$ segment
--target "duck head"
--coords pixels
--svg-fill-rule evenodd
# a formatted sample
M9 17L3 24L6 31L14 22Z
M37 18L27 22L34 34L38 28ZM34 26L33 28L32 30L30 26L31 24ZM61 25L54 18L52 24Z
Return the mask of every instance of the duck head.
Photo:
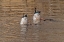
M40 12L41 11L36 11L36 7L35 9L35 13L34 14L36 14L36 13L39 14Z
M35 14L38 13L39 15L40 11L36 11Z
M27 14L25 14L24 17L27 17Z
M22 18L27 17L27 14L23 14Z

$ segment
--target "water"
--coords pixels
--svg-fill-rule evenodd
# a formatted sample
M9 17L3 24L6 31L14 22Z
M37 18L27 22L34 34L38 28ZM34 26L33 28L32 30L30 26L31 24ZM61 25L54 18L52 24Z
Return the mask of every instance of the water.
M18 0L15 2L15 0L12 1L12 0L11 1L10 3L12 4L9 4L7 3L8 1L3 0L2 4L1 2L2 6L1 4L2 7L0 7L1 8L0 17L0 42L64 42L64 14L63 16L64 10L64 3L63 5L64 1L62 0L40 0L42 1L38 0L36 2L37 6L36 4L37 10L41 11L41 18L48 19L54 19L52 21L48 20L44 21L42 19L39 25L34 25L32 22L32 18L34 11L35 4L33 3L34 1L29 2L29 0L26 2L30 3L26 5L28 5L27 10L28 8L27 12L26 11L25 7L24 3L25 5L24 1L21 1L19 0L18 4L17 2ZM23 16L20 16L24 13L26 13L28 14L28 19L29 23L30 23L32 24L27 26L25 25L21 26L20 23L21 17ZM14 4L12 3L16 3L17 4ZM21 4L22 2L23 4Z
M41 23L37 25L35 25L31 22L33 21L31 19L30 22L32 25L25 25L21 26L20 23L20 18L18 17L10 17L10 19L8 20L6 20L7 19L9 18L7 16L6 18L2 17L1 16L1 21L2 19L0 26L1 24L0 28L1 26L0 31L0 41L3 42L54 42L52 41L57 42L63 42L64 40L64 21L63 21L60 19L53 18L56 20L54 21L48 21L50 20L45 21L41 20ZM4 22L4 18L5 19L5 20ZM29 17L29 19L30 19L30 18ZM59 39L60 39L60 40L59 41Z
M26 42L26 37L27 29L27 25L21 25L21 42Z

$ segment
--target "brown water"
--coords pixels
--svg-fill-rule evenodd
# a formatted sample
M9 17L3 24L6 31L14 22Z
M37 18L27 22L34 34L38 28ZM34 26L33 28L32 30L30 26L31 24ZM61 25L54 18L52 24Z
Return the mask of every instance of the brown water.
M22 1L24 0L19 1L21 0L5 0L7 1L3 0L4 1L1 0L0 3L1 1L0 6L0 42L64 42L64 0L36 0L38 1L32 0L27 0L27 2L26 4L26 0ZM36 25L35 26L32 22L32 16L34 13L34 7L36 7L38 11L39 9L41 12L41 18L48 19L52 19L55 21L51 21L49 20L45 21L41 20L40 24ZM25 25L21 26L20 23L21 18L23 13L29 14L28 15L28 19L29 23L33 24L32 25L28 25L28 26ZM27 4L27 6L25 5Z
M29 26L24 25L22 26L20 25L20 21L21 17L4 17L6 18L2 17L0 19L1 20L0 23L0 42L64 42L64 21L61 21L63 20L56 18L52 18L56 21L48 21L50 20L45 21L41 20L41 23L37 25L34 25L32 22L33 21L28 21L31 22L31 24L33 25L27 25ZM32 20L32 19L29 18L29 20ZM9 18L10 18L10 19L9 20Z

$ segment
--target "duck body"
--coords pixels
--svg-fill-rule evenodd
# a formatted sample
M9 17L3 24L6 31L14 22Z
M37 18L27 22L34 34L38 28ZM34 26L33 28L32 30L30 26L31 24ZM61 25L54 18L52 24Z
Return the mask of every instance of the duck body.
M24 25L27 24L27 15L23 16L20 23L21 25L24 24Z
M33 17L33 22L34 24L38 24L40 21L40 14L39 13L35 13Z

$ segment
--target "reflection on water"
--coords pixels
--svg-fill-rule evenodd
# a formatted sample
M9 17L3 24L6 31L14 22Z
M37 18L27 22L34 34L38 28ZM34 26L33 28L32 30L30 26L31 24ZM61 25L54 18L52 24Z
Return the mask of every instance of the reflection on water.
M21 25L21 38L22 42L25 42L26 38L27 26L28 25Z
M21 26L21 40L22 40L22 42L52 42L53 39L54 41L58 41L58 40L61 41L63 39L59 40L60 39L60 37L62 38L64 38L62 37L64 34L60 34L60 33L64 32L64 26L63 26L64 25L64 22L52 22L52 21L43 21L43 22L41 22L41 24L34 25L34 24L30 25L27 26L27 25L23 25ZM60 26L61 25L61 26ZM60 36L61 35L61 36ZM58 38L57 38L58 37ZM57 39L57 40L56 39Z
M30 37L33 37L31 41L33 41L33 42L38 42L39 41L39 31L40 31L40 25L31 25L31 26L29 25L28 27L27 25L21 25L21 40L22 40L22 42L25 42L28 41L26 38L30 38L26 36L29 36L31 34L31 36ZM32 30L30 31L30 27ZM29 32L32 32L32 33L29 33ZM29 32L28 32L29 31Z
M27 25L21 25L22 28L21 29L22 34L25 34L27 29Z
M39 37L40 25L33 25L33 31L34 41L32 42L39 42Z

